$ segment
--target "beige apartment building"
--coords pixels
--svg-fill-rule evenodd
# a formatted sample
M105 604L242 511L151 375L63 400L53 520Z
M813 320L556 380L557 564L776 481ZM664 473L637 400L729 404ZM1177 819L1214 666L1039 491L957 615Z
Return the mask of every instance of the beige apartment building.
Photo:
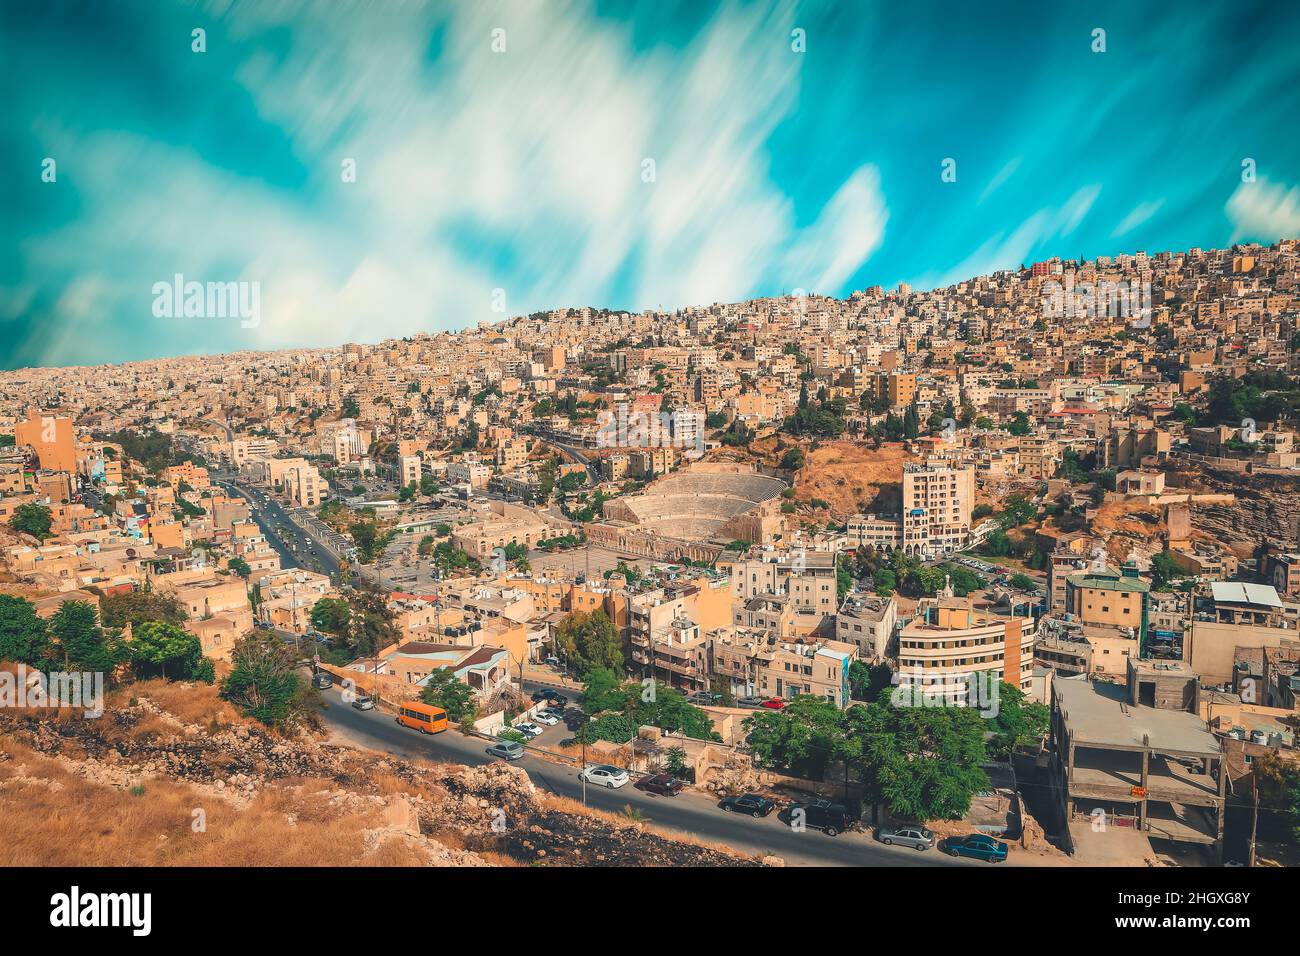
M741 603L765 594L784 594L790 598L790 604L795 613L832 615L836 612L837 596L835 554L830 552L795 551L783 555L767 554L759 558L743 559L732 563L730 569L733 592Z
M975 470L968 466L950 466L932 463L904 465L903 473L902 549L909 555L930 556L952 553L968 546L970 535L970 518L975 492Z
M948 595L920 602L915 618L904 626L900 634L898 656L900 677L903 683L952 701L965 700L968 692L966 681L974 675L991 673L1001 680L1027 691L1032 683L1035 635L1033 618L1016 616L1008 607L971 598L956 598Z
M722 628L712 634L713 673L724 680L733 695L790 698L803 694L823 697L843 709L851 700L848 671L858 654L856 645L828 640L784 640L765 630L745 627Z

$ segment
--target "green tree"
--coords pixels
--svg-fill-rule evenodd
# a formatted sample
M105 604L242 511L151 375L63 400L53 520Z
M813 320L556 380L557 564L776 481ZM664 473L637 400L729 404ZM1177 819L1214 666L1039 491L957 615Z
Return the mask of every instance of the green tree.
M859 744L858 766L870 799L886 804L894 816L919 820L962 818L969 810L973 794L988 787L988 777L981 768L988 756L984 738L985 722L977 709L964 707L897 707L889 699L850 708L845 714L846 732Z
M875 701L892 686L892 671L886 663L868 665L863 661L855 659L850 665L849 674L852 698L869 703Z
M212 684L214 678L212 662L203 656L199 639L176 624L158 621L147 621L133 629L129 649L137 677L144 678L159 676L171 680L196 680Z
M9 522L10 527L16 531L27 534L42 540L51 536L52 515L49 508L39 504L26 503L17 506Z
M1185 571L1176 563L1168 549L1151 557L1150 567L1154 589L1160 591L1168 591L1172 581L1187 576Z
M50 621L49 629L57 639L65 670L80 670L103 673L111 677L116 666L124 655L124 649L116 632L105 632L98 622L96 608L88 602L68 601L63 603Z
M310 622L313 629L335 636L345 636L348 632L351 622L351 607L345 599L325 597L320 599L313 605L310 615Z
M842 749L844 739L839 708L831 701L812 695L800 695L792 700L783 711L759 710L742 722L749 745L761 764L766 767L789 770L812 779L821 779L828 765Z
M988 743L988 749L996 757L1005 759L1018 749L1039 743L1048 732L1050 724L1050 711L1046 705L1028 700L1020 689L1006 682L1001 682L999 687L998 710L989 728L995 735Z
M46 666L51 652L48 623L37 615L34 605L26 599L7 595L0 595L0 659L37 667Z
M684 693L656 681L651 693L644 686L640 692L630 695L630 711L628 715L636 726L645 725L657 727L670 733L681 733L693 739L721 741L721 737L713 729L712 719L700 708L690 704Z
M426 474L421 477L419 484L420 493L425 496L432 496L438 494L439 490L439 486L436 480L430 474Z
M425 703L442 708L447 712L450 721L459 723L466 719L473 719L477 713L477 706L472 689L447 668L441 668L430 673L420 697Z
M586 713L594 715L608 710L625 711L629 705L629 698L635 691L624 684L612 669L604 667L595 667L586 674L583 693L583 702Z
M1036 591L1037 585L1033 578L1028 575L1021 572L1017 572L1010 577L1008 581L1011 587L1026 591Z
M220 696L234 704L243 713L269 726L284 728L316 723L316 711L313 701L319 699L300 681L292 649L274 635L266 632L253 632L236 642L232 654L232 671L220 684Z
M623 669L623 654L617 631L602 609L590 613L574 612L562 621L557 631L556 641L577 674L584 679L593 669L606 668L618 673Z
M229 560L227 564L228 569L246 581L251 576L252 570L250 565L241 557L234 557Z
M100 604L100 616L103 627L121 631L129 625L133 628L150 621L159 621L180 625L188 618L185 609L175 598L150 591L132 591L117 595L102 597Z
M680 747L675 746L668 749L665 754L665 770L673 776L680 778L686 778L690 772L690 768L686 758L685 751Z

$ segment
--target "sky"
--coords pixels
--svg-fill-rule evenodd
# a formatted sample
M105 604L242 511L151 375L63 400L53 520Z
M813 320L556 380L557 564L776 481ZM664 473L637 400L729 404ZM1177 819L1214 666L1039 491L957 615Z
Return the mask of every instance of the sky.
M1300 236L1300 4L1236 2L1187 4L947 2L559 2L555 0L266 0L11 1L0 10L0 368L113 363L165 356L376 341L566 306L669 309L794 291L841 296L870 285L932 287L1041 259L1208 247ZM159 291L179 274L188 283L238 283L257 294L257 319L166 310Z

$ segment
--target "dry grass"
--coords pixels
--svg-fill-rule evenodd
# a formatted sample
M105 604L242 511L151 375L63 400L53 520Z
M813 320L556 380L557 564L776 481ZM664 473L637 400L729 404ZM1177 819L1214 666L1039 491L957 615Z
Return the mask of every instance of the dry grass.
M176 683L158 678L135 682L127 686L115 689L107 694L107 709L118 709L130 705L132 701L147 698L183 723L206 726L215 733L235 725L262 726L255 721L242 716L232 704L220 698L217 685Z
M378 813L343 813L319 795L271 789L260 794L243 810L179 782L150 780L128 791L84 780L55 761L13 742L3 741L0 750L11 758L0 762L0 816L6 819L5 840L0 841L0 866L217 866L338 866L395 860L394 866L424 862L416 849L383 848L367 858L361 831L376 824ZM201 811L204 827L196 833L197 811Z
M873 511L897 511L901 506L902 465L917 459L905 451L901 445L884 445L878 450L846 441L832 441L806 453L806 465L798 474L795 500L805 504L815 499L823 500L830 505L830 512L836 519L843 519L866 508Z

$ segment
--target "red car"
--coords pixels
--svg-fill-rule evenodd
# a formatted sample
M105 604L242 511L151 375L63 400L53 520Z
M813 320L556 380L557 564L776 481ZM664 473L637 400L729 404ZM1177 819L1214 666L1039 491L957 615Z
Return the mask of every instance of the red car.
M638 789L666 796L676 796L684 787L684 782L666 773L642 779L635 784Z
M762 702L761 707L776 710L783 710L787 706L785 701L779 698L772 698Z

